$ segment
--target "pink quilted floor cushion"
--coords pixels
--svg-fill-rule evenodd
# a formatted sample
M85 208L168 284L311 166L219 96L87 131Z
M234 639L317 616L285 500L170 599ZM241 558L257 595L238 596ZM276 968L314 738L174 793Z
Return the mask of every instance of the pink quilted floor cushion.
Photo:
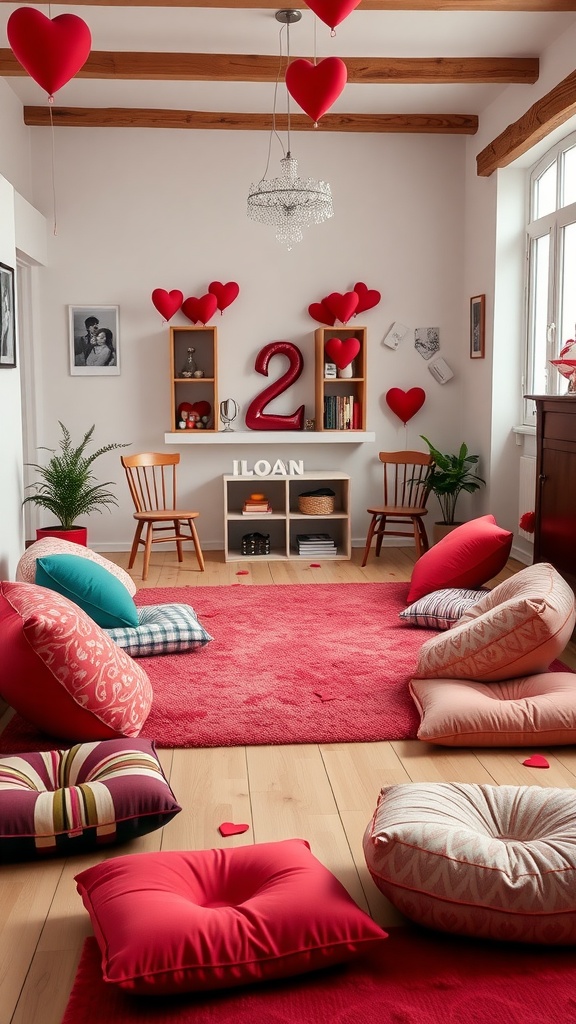
M373 819L366 829L363 846L367 865L375 884L403 915L427 927L456 934L516 942L564 945L576 943L576 791L569 789L442 783L393 785L382 789Z
M437 679L413 679L410 684L410 692L421 716L418 736L420 740L441 745L463 747L512 747L566 745L576 743L576 674L567 672L550 672L494 683L482 683L471 680Z
M16 582L35 583L36 560L42 557L61 554L70 554L87 559L100 565L121 581L132 597L136 592L136 585L128 573L118 565L91 549L63 539L52 537L45 537L33 543L24 553L18 563L16 570Z
M78 742L138 735L148 715L152 701L152 687L145 671L109 638L105 631L74 603L54 591L34 584L3 582L0 586L0 695L25 718L49 735Z
M514 678L547 671L553 660L561 654L570 639L576 619L574 594L571 588L555 569L547 563L539 563L521 571L483 597L448 631L427 641L421 648L415 673L416 678L461 678L487 682Z

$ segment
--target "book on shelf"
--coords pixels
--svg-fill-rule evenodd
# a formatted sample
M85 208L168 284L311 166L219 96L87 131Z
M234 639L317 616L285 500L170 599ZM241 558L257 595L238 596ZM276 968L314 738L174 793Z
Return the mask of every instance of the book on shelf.
M325 395L324 400L324 428L338 430L361 429L361 404L354 395Z
M273 511L271 506L267 509L254 511L250 510L242 509L242 515L248 516L252 518L270 515Z
M314 545L325 544L333 545L335 542L331 535L326 532L321 533L301 534L296 535L297 543L313 543Z

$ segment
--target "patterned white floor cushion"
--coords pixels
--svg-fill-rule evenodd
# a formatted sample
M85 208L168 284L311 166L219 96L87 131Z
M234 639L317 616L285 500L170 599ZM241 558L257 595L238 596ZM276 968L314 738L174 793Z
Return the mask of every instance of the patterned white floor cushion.
M62 554L70 554L85 558L100 565L121 581L132 596L136 593L136 586L130 575L122 568L90 548L55 537L45 537L35 542L27 548L17 564L15 578L17 582L35 583L36 565L36 559L47 556Z
M135 627L119 627L106 630L111 639L132 657L147 657L152 655L179 653L202 647L213 638L200 624L193 608L186 604L166 604L138 607L139 626Z

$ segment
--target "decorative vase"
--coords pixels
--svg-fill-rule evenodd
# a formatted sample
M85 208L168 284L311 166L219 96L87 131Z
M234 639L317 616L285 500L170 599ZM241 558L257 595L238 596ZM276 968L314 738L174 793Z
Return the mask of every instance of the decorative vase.
M54 537L79 544L79 545L87 547L87 528L83 527L73 527L69 529L63 529L56 526L51 528L40 528L36 530L36 539L39 540L45 537Z
M433 525L433 544L437 543L459 526L463 525L462 522L457 522L450 524L442 522L435 522Z
M349 379L354 376L353 363L349 363L346 367L342 368L338 368L337 375L339 379Z

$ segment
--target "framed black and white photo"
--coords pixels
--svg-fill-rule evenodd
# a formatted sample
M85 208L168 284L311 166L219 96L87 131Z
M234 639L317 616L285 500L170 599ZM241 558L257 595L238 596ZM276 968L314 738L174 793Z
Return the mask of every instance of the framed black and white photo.
M485 354L485 295L479 295L470 298L470 358L484 359Z
M107 376L120 375L119 325L119 306L95 306L69 306L69 330L70 374L87 376L102 375Z
M16 341L14 273L14 269L0 263L0 368L16 368Z

